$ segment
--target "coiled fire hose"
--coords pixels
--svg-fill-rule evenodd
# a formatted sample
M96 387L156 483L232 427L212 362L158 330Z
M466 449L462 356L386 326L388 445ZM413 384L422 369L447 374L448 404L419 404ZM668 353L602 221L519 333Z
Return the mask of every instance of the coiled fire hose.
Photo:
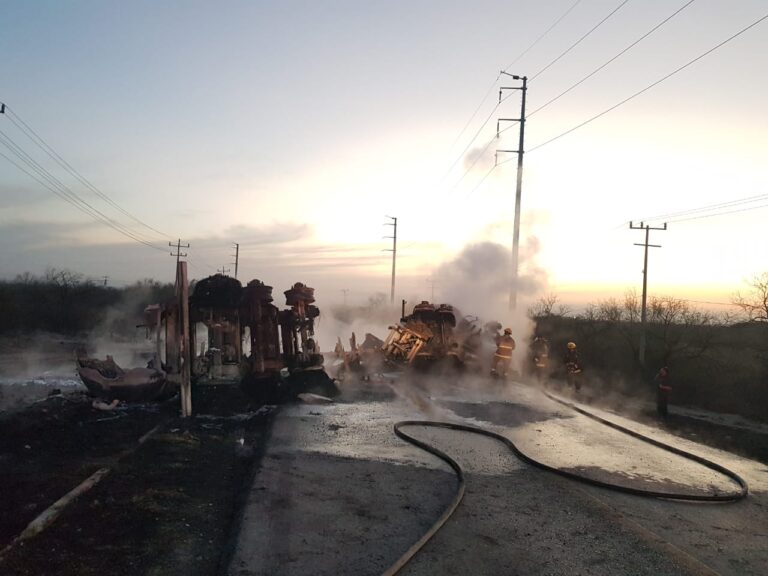
M600 423L647 443L700 464L724 475L740 486L738 492L719 494L700 495L642 489L602 481L544 464L523 453L510 439L502 435L479 427L445 422L410 420L397 422L394 426L394 433L400 438L445 461L456 473L458 485L456 493L451 502L434 524L389 568L384 572L382 576L395 576L426 544L442 527L453 514L463 499L465 491L464 473L459 464L444 452L433 446L405 433L402 429L409 426L440 428L477 434L495 439L503 443L521 460L535 467L585 484L639 496L698 502L734 502L745 498L748 493L748 484L741 476L725 467L705 458L654 439L600 417L555 396L543 391L548 398Z

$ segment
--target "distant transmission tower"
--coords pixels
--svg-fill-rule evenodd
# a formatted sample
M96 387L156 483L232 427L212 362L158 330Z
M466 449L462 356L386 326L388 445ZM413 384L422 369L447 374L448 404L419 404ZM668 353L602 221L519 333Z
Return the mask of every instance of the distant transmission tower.
M384 216L394 221L383 225L393 226L393 236L386 236L383 238L391 238L393 241L393 245L392 249L386 249L385 251L392 251L392 262L391 285L390 305L394 304L396 269L397 236L397 218L390 216Z

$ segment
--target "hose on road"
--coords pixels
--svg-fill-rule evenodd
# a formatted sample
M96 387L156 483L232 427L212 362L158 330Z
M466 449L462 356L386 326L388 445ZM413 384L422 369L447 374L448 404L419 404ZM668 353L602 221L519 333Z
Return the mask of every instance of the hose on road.
M478 427L448 422L409 420L397 422L394 426L394 433L402 439L443 460L455 471L458 482L457 491L452 501L440 517L420 539L414 543L382 576L395 576L426 544L442 527L455 511L464 497L465 489L464 473L460 465L443 451L404 432L403 428L411 426L438 428L472 433L490 437L503 443L521 460L537 468L589 485L639 496L698 502L734 502L745 498L748 493L748 486L746 481L736 473L723 466L697 455L654 439L605 419L544 391L545 395L552 400L600 423L647 443L700 464L726 476L739 485L739 491L725 494L691 494L643 489L603 481L542 463L525 454L506 436Z

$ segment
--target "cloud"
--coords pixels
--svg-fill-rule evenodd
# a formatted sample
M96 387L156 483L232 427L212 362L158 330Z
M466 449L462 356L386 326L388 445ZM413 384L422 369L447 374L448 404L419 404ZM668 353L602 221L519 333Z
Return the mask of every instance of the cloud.
M230 227L214 235L189 238L190 247L182 250L187 253L191 277L200 278L214 273L223 266L233 271L233 241L240 242L239 278L246 281L256 277L279 287L303 278L319 283L342 277L363 277L388 258L377 245L313 244L311 224L275 222L261 227L241 225ZM40 274L50 266L69 269L94 278L109 275L113 284L123 284L147 277L170 282L174 276L174 259L170 255L167 239L155 242L156 250L134 242L96 242L110 232L96 222L70 223L15 221L0 224L0 260L3 264L0 274L6 279L25 272Z
M241 247L257 245L272 245L293 242L310 238L313 233L313 227L307 223L274 222L268 225L259 227L246 225L236 225L225 229L219 234L194 238L188 241L202 247L214 245L229 244L236 242L240 243Z

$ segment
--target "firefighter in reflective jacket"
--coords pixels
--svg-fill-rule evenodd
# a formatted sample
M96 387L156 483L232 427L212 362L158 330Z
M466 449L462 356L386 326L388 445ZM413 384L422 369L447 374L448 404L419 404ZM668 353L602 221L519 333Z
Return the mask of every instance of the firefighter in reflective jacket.
M581 387L581 375L583 367L578 354L576 344L573 342L568 342L566 347L567 349L563 361L566 371L567 384L578 392Z
M499 375L505 377L509 371L512 358L512 354L516 346L515 341L511 336L512 332L510 328L506 328L503 335L497 337L496 342L497 349L494 355L491 372L494 376Z

